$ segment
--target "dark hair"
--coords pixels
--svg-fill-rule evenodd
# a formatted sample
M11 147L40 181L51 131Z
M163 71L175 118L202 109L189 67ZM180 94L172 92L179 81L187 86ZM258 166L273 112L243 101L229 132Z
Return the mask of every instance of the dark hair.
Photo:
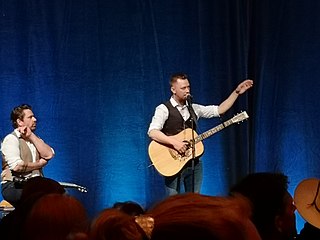
M187 74L183 73L176 73L172 75L171 76L169 84L170 82L170 86L178 80L176 79L184 79L188 80L189 78Z
M274 219L278 214L282 214L285 208L285 199L287 195L288 191L288 177L281 173L272 173L265 172L261 173L256 173L250 174L245 177L231 188L230 193L233 194L239 193L246 197L251 201L253 210L252 215L252 220L261 235L268 234L274 226Z
M113 208L115 208L131 216L137 216L143 214L144 214L144 210L141 205L135 202L131 201L126 201L124 202L118 202L114 203Z
M24 115L24 110L28 109L31 110L32 110L32 107L30 105L26 104L22 104L20 105L15 107L12 111L10 117L12 124L13 128L17 128L18 126L17 121L18 119L23 120L25 113Z

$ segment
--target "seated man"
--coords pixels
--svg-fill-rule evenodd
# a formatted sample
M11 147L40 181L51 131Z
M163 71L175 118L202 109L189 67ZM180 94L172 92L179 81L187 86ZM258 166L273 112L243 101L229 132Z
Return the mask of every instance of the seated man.
M15 207L18 205L21 196L24 183L29 179L38 176L42 176L42 169L54 155L54 150L35 134L37 120L33 114L31 106L24 104L14 108L11 113L11 119L14 131L6 136L3 141L1 148L2 154L2 168L1 179L2 177L1 185L3 198Z

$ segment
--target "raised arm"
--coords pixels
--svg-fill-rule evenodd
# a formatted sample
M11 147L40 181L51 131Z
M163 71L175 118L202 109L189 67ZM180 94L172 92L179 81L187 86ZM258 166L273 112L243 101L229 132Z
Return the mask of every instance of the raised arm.
M231 108L238 97L238 96L242 94L252 87L253 85L253 80L247 79L240 83L236 88L229 96L226 100L225 100L219 105L218 110L219 114L222 114L229 110Z

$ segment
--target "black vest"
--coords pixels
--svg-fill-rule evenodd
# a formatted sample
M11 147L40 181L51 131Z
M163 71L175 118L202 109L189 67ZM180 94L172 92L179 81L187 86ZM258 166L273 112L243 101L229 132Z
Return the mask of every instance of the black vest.
M192 128L192 125L194 124L195 127L195 123L191 124L193 123L190 116L185 122L184 120L177 108L173 107L170 101L167 101L167 102L163 104L168 108L169 114L168 118L165 123L163 127L162 132L168 136L176 135L177 134L183 130L187 128Z

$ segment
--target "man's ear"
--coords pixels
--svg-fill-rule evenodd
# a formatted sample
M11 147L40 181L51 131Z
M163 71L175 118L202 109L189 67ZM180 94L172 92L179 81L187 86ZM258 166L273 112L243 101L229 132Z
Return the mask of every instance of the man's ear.
M171 91L174 95L176 93L175 89L172 85L171 87Z
M19 119L17 119L17 122L18 126L23 126L23 121Z

